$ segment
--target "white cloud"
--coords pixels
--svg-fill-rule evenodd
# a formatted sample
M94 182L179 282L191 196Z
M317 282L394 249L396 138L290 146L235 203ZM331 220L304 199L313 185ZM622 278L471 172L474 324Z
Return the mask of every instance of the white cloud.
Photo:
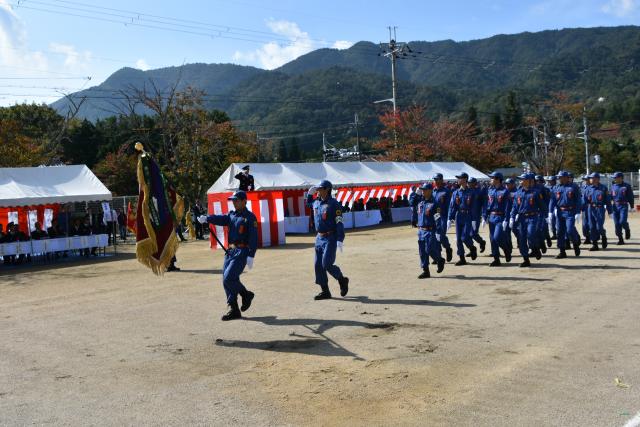
M142 58L141 58L137 60L135 65L136 67L137 68L143 71L146 71L150 69L150 67L146 60Z
M602 11L606 13L614 15L620 17L626 17L634 13L638 8L639 4L639 0L610 0L602 6Z
M269 20L266 24L274 34L286 38L289 42L281 45L275 42L269 42L256 50L246 52L236 51L232 57L236 61L250 63L257 63L265 69L274 69L292 60L313 50L315 46L308 33L301 30L295 22Z
M52 52L65 55L64 66L71 69L86 68L92 57L91 51L78 52L74 46L70 45L53 42L49 43L49 50Z
M342 40L338 40L332 45L332 49L333 48L341 50L350 48L354 43L350 41Z
M6 69L25 70L46 70L48 66L46 58L42 52L26 52L26 41L27 35L24 23L15 13L8 4L6 0L0 0L0 65L4 65Z

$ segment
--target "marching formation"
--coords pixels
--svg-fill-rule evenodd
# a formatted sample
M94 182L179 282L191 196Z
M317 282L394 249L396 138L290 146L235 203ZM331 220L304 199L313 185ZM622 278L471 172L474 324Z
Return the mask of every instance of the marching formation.
M437 273L444 271L444 259L441 254L444 246L447 261L451 261L452 250L445 233L455 224L457 254L459 259L454 265L461 266L468 264L467 258L477 259L478 249L473 242L479 243L479 252L485 252L486 242L478 235L479 228L489 225L489 237L492 260L490 267L502 266L501 256L507 262L511 261L513 249L512 233L522 260L519 267L530 267L532 257L539 261L552 245L552 240L557 240L558 255L554 258L562 259L567 257L566 249L572 248L576 257L581 255L581 240L575 224L583 223L584 244L591 244L589 252L607 248L608 242L604 223L607 215L613 220L619 245L623 245L625 239L631 238L627 220L628 210L633 207L633 194L631 186L624 182L622 172L614 173L614 182L610 192L600 181L600 175L596 172L584 177L582 188L573 182L573 175L567 171L561 171L555 176L545 177L531 173L525 173L519 176L520 186L511 178L505 179L500 172L490 173L491 183L486 190L478 187L476 180L465 173L455 176L458 180L458 188L451 192L442 184L442 174L432 176L433 184L425 183L420 187L411 201L413 212L412 224L417 225L420 262L423 270L418 279L430 278L429 257L438 265Z

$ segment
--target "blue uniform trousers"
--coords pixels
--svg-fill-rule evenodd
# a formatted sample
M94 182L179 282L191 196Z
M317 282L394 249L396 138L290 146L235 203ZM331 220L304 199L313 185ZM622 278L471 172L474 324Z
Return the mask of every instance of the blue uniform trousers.
M456 233L457 255L461 257L465 255L465 251L464 247L465 245L469 248L473 247L473 242L472 238L473 234L472 219L469 214L462 213L458 213L456 217L455 225L456 229Z
M440 242L441 246L447 249L451 248L451 245L445 231L441 234L441 238ZM445 214L438 219L437 224L438 222L438 227L442 230L446 230L446 228L447 218Z
M248 248L229 248L227 254L225 255L223 267L223 285L227 298L227 303L237 302L237 298L238 294L244 294L246 289L240 280L240 276L244 269L245 268L249 250Z
M582 234L585 239L590 238L589 223L588 213L584 210L581 214L582 228Z
M617 237L622 237L622 228L629 233L628 215L628 204L620 205L616 205L614 202L613 207L613 220L615 227L615 232Z
M567 239L571 240L574 245L580 245L580 237L575 226L575 214L570 211L566 211L558 210L557 227L558 248L561 250L565 250L566 246L566 241Z
M343 278L342 272L338 266L334 265L336 257L337 241L334 234L330 234L329 236L317 236L315 244L315 274L316 278L315 283L326 289L328 285L328 273L337 280L339 280Z
M420 230L418 243L421 266L424 269L428 268L429 262L429 256L435 261L439 261L442 257L441 254L441 244L437 240L435 231Z
M606 229L605 231L604 226L606 211L604 207L589 206L587 210L588 218L589 235L592 242L596 242L602 237L606 238Z
M534 249L538 248L538 235L539 219L537 215L532 215L534 216L520 218L515 225L518 229L518 234L519 252L523 258L527 258L529 255L529 249Z
M489 218L489 235L491 247L491 253L493 257L500 257L499 249L502 249L505 254L510 253L512 249L510 246L510 232L508 228L503 228L504 217L491 214Z
M474 227L472 223L472 233L473 231L472 238L474 242L480 243L484 241L485 240L479 235L479 231L482 218L480 217L475 218L475 217L471 220L476 222Z

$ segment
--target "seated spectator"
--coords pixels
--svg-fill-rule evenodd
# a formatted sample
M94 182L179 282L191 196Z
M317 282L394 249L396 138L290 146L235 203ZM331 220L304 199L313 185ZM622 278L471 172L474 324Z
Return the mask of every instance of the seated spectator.
M402 207L402 199L400 195L398 195L394 201L392 205L393 208L397 208Z
M64 237L64 234L62 233L58 224L58 219L54 218L51 223L51 226L47 229L47 233L49 238L53 238Z
M3 231L3 224L0 223L0 243L4 243L5 233Z
M43 230L42 229L40 222L36 222L34 227L36 228L31 232L31 238L34 240L40 240L48 237L47 233Z
M409 207L410 205L407 194L402 197L402 207Z

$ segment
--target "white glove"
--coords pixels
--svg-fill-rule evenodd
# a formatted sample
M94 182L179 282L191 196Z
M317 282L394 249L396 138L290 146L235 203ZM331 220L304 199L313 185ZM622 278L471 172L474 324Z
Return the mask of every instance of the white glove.
M519 215L518 213L515 217L515 218L516 223L519 219Z
M550 224L552 223L553 215L554 214L550 213L548 214L547 223Z
M437 212L434 216L435 221L438 221L441 217L442 216L438 213Z
M317 188L314 184L314 186L311 186L308 191L308 194L312 195L312 196L316 194L317 192Z
M515 222L513 218L512 217L509 221L509 227L513 229L513 228Z
M476 221L472 221L472 228L475 229L476 227L477 222Z
M450 229L452 225L452 221L450 220L448 220L447 223L447 230L449 230Z
M439 233L436 233L435 236L437 241L439 242L441 241L441 237Z
M506 230L508 225L509 225L508 221L506 220L504 220L502 224L503 230Z
M207 223L207 216L205 215L201 215L197 218L199 223L203 224Z
M337 248L339 249L340 253L343 253L343 249L344 243L339 241L337 243Z
M481 227L484 229L486 225L486 220L483 218L481 222Z
M575 220L575 224L579 224L581 221L581 214L576 214L574 218Z
M249 270L251 270L253 268L254 258L252 257L248 257L247 260L246 264Z

